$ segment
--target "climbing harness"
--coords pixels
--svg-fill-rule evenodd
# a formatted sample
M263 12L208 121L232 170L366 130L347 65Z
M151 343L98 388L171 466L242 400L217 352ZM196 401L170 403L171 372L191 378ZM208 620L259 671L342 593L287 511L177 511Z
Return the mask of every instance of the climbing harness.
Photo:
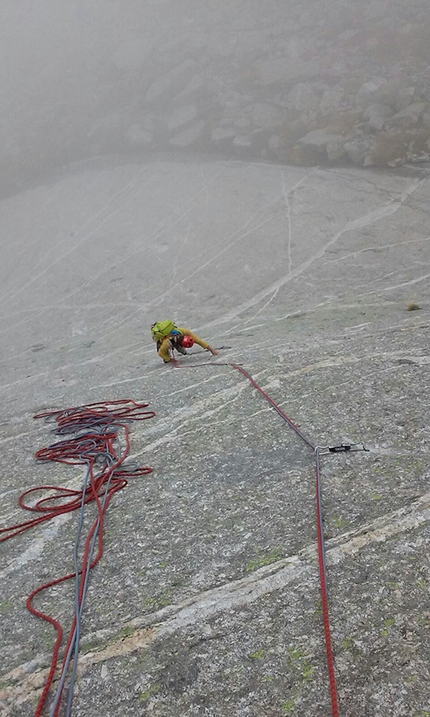
M315 459L315 479L316 513L318 557L322 610L325 644L332 717L339 717L338 695L337 691L331 635L329 615L325 550L321 493L321 480L320 457L342 452L368 451L362 443L343 443L339 445L325 446L318 446L313 443L269 395L261 387L255 380L240 364L224 362L207 362L200 364L181 364L173 358L172 363L177 368L191 368L203 366L228 366L240 372L251 384L269 403L281 417L313 452Z
M144 411L148 403L138 403L131 399L121 399L37 414L34 418L44 418L48 422L55 422L57 426L55 433L66 438L36 452L36 460L43 462L51 461L71 465L82 465L87 467L82 489L74 490L60 486L40 486L29 489L20 496L18 502L21 507L39 516L19 524L0 529L1 543L39 524L75 510L79 510L78 529L73 553L74 571L46 583L33 590L27 599L26 605L30 613L51 624L55 629L57 634L47 678L35 712L35 717L40 717L45 706L57 667L59 652L62 642L63 630L59 621L34 607L33 601L36 596L45 590L71 579L75 579L75 613L65 649L59 682L50 711L50 717L57 717L61 705L66 677L72 661L72 670L65 709L66 717L70 716L76 675L80 633L80 627L90 570L98 563L103 553L103 530L105 513L114 494L127 486L129 478L146 475L152 472L152 468L139 466L126 460L129 454L129 424L133 421L141 421L155 416L154 411ZM96 503L96 515L85 538L82 562L79 566L78 554L83 528L85 507L91 503ZM49 496L38 500L31 506L25 501L28 496L48 490Z

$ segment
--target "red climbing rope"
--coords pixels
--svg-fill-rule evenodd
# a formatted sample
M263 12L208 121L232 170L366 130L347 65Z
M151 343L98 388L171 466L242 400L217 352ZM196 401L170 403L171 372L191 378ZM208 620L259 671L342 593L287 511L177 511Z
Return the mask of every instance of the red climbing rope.
M328 603L328 596L326 572L325 549L323 527L321 497L320 474L319 451L318 446L315 450L316 500L316 514L318 557L320 584L322 611L325 640L326 655L332 713L332 717L339 717L338 699L332 645L329 614Z
M202 366L228 366L240 372L277 412L281 417L314 452L316 463L316 500L317 534L320 584L325 642L330 695L332 712L332 717L339 717L338 698L334 665L328 605L328 597L326 575L324 538L322 524L322 514L320 482L319 449L314 444L289 417L280 407L262 388L248 372L239 365L233 363L207 362L200 364L182 364L172 358L173 365L178 368L190 368Z
M249 373L240 366L236 364L231 363L230 366L237 370L248 379L253 386L257 389L279 414L299 436L310 448L315 449L314 445L280 407L259 385L252 377Z
M44 418L49 422L57 423L56 433L60 435L75 434L38 451L35 459L45 462L51 461L72 465L83 465L87 467L87 480L82 490L74 490L59 486L38 486L25 491L19 498L18 502L21 508L40 515L32 519L15 525L0 529L1 543L39 524L58 516L77 510L90 503L96 503L96 516L86 536L82 564L78 574L81 578L79 586L78 602L81 607L85 584L83 576L98 563L103 553L103 521L110 502L114 494L126 486L129 478L149 474L153 468L125 464L129 451L129 423L154 417L154 412L144 410L149 404L136 402L131 399L121 399L37 414L34 418ZM30 613L52 625L57 633L47 678L35 712L35 717L41 717L55 673L63 635L63 628L57 619L37 609L33 604L34 598L44 590L76 577L76 572L71 572L34 589L27 598L26 605ZM36 501L32 506L24 500L32 494L49 491L49 495ZM75 614L65 651L66 655L72 640L76 624ZM97 554L91 559L91 544L97 538ZM119 433L124 437L124 447L120 446ZM60 704L58 700L54 714L58 714Z

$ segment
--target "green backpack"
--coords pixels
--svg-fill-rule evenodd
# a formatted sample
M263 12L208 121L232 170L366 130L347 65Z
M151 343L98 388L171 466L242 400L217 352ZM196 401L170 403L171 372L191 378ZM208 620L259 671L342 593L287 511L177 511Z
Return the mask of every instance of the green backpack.
M151 331L153 339L157 341L167 336L176 328L174 323L169 320L154 323L151 327Z

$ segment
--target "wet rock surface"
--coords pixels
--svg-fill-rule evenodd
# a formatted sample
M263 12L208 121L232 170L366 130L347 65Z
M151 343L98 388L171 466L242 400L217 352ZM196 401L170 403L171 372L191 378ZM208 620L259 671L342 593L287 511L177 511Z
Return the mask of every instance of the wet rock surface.
M240 362L306 433L320 445L362 440L370 452L329 456L322 463L324 530L326 536L330 613L342 715L423 716L429 711L429 414L429 292L428 179L425 172L386 173L360 169L291 167L236 161L164 160L136 163L108 157L66 170L61 176L1 202L1 223L14 229L14 241L4 245L3 273L2 440L6 470L2 479L2 526L23 519L15 501L23 490L40 483L79 487L82 477L77 467L35 465L33 452L53 440L48 426L31 419L36 411L128 396L150 401L157 418L131 427L131 455L155 472L134 480L113 500L106 519L105 556L92 575L83 622L82 650L74 709L76 715L300 715L326 715L330 711L315 544L314 470L312 453L240 375L222 363ZM30 717L43 683L53 643L53 630L25 612L25 598L35 586L63 572L71 560L77 517L69 516L3 544L1 616L1 717ZM167 315L190 326L215 346L228 346L214 360L195 348L180 361L186 366L208 362L209 366L176 369L162 365L149 338L149 325ZM38 604L70 625L73 598L70 585L45 594Z

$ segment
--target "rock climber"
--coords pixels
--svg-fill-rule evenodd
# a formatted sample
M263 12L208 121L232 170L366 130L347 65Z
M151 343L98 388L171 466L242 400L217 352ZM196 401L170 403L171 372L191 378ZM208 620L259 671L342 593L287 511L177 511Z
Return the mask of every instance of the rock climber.
M188 329L183 327L178 327L171 321L168 320L154 323L151 327L151 332L153 339L156 342L158 355L163 359L164 363L169 363L173 357L173 349L182 354L187 354L187 348L191 348L195 343L207 350L213 355L217 355L218 351L210 346L210 345Z

